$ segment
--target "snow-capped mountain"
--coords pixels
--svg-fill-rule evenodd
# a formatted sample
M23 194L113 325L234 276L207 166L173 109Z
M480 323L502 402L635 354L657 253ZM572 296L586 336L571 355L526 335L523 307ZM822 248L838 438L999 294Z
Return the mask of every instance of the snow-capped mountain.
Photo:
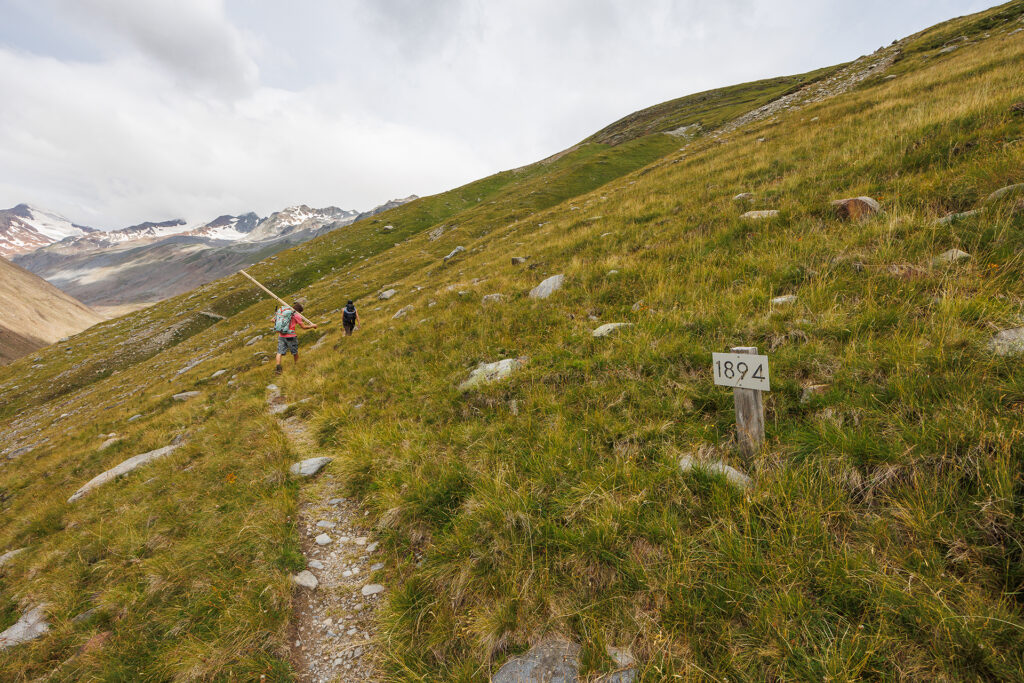
M12 208L0 211L0 256L7 257L29 252L46 245L71 237L77 237L96 232L93 228L74 224L60 215L24 204L20 204Z
M262 241L282 238L294 233L317 230L328 224L335 224L336 228L351 223L360 215L358 211L340 209L334 206L317 209L304 205L299 205L276 212L260 222L248 237L246 241Z
M186 233L193 236L204 237L211 239L229 241L238 241L248 239L261 220L257 214L251 212L240 216L223 215L208 223Z

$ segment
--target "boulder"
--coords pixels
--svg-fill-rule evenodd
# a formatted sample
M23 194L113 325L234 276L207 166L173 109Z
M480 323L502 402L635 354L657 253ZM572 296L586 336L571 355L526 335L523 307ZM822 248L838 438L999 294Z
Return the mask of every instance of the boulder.
M790 295L783 295L775 297L771 299L771 305L783 305L792 303L796 301L797 299L796 295L788 294Z
M1024 327L1019 327L1001 331L993 337L989 344L989 349L997 355L1002 356L1009 356L1013 355L1024 354Z
M971 258L970 254L959 249L953 248L942 253L933 260L933 263L937 265L958 263L959 262L968 260Z
M387 300L391 298L396 294L397 294L397 290L393 289L387 289L379 294L378 297L379 300Z
M565 277L564 274L557 274L544 280L529 292L529 297L537 299L543 299L548 297L563 286Z
M465 251L465 248L462 246L456 246L450 253L442 259L446 262L453 258L460 253Z
M752 480L746 475L720 461L702 461L690 455L685 455L680 459L679 464L681 471L685 473L695 470L702 470L711 474L718 474L724 476L729 483L742 489L746 489L752 484Z
M751 210L753 211L748 211L741 215L740 218L750 220L756 220L776 217L781 213L777 210Z
M392 319L395 320L403 318L410 312L414 310L414 306L408 305L398 310L393 316Z
M1 568L11 561L15 557L21 553L24 552L25 548L21 548L17 549L11 550L0 555L0 568Z
M46 633L49 629L45 611L48 605L42 604L25 612L18 621L0 634L0 650L33 640Z
M316 457L303 460L299 462L292 464L289 471L295 476L310 477L316 474L327 464L332 461L332 457Z
M839 218L846 220L859 220L867 218L880 212L881 208L878 202L870 197L863 196L858 197L836 200L830 203L834 211Z
M525 263L529 257L521 256L519 257L511 257L511 265L520 265Z
M748 202L754 200L754 195L748 192L744 192L738 194L733 197L733 201L738 202Z
M593 330L592 335L593 337L598 338L608 336L620 328L625 327L632 326L632 323L618 322L620 323L606 323Z
M314 574L306 569L291 577L294 584L309 590L315 590L319 584L318 580Z
M525 357L505 359L490 363L481 363L471 373L468 379L459 385L460 391L466 391L482 385L498 381L504 379L517 369L525 365L527 361Z
M500 293L492 293L494 294L489 294L482 297L481 301L486 304L491 303L500 303L503 299L503 295Z
M558 636L544 638L533 646L525 654L509 658L493 676L492 683L577 683L581 646Z
M201 392L197 391L186 391L188 392L183 392L173 395L172 397L175 401L184 402L201 395Z
M986 198L985 203L992 203L1000 200L1010 195L1024 194L1024 182L1003 187L993 192Z
M134 456L122 462L116 466L96 476L81 487L68 499L68 503L76 501L92 490L118 477L156 460L165 457L179 448L182 444L173 444Z

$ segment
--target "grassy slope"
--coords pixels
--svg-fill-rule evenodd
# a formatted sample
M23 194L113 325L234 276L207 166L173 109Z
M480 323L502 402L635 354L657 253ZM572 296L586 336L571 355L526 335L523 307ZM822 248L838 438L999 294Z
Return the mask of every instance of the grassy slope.
M287 395L314 397L304 409L349 485L376 515L389 554L386 668L396 678L476 680L545 630L562 630L583 642L587 671L608 669L603 644L631 644L651 681L672 675L739 679L848 677L1015 678L1022 674L1022 544L1024 368L984 350L993 330L1016 325L1024 310L1021 216L1002 211L939 229L933 218L974 205L991 190L1022 178L1024 130L1007 109L1020 89L1024 32L1011 36L982 16L934 32L993 31L992 38L939 57L940 41L925 31L899 64L900 78L734 133L726 144L698 143L653 170L614 180L622 172L666 153L660 137L634 139L636 159L615 166L629 149L584 146L550 164L501 174L309 243L253 269L283 291L302 289L315 319L353 296L362 298L363 329L333 352L330 341L282 381ZM267 371L243 340L265 328L269 308L234 280L213 284L35 355L0 374L9 434L30 426L48 441L0 470L0 548L30 547L0 573L0 629L16 619L16 600L49 600L54 632L33 644L0 654L0 669L31 679L59 665L54 680L287 677L282 638L288 613L288 573L301 565L292 528L296 489L286 476L289 449L261 408ZM708 354L738 342L770 349L774 390L767 399L769 444L748 461L732 452L730 394L711 385ZM128 456L166 443L187 434L187 445L173 455L69 507L64 501L83 481ZM753 475L758 483L746 497L711 477L678 474L677 455L704 448ZM463 396L454 388L477 362L522 354L531 362L510 381ZM869 193L883 201L886 215L857 226L836 222L826 210L829 198ZM729 196L756 191L759 205L783 210L777 222L744 224ZM541 303L524 296L531 285L555 271L567 273L567 288ZM971 263L951 268L930 266L932 256L954 245L974 254ZM595 341L589 316L637 325L615 337ZM828 393L801 404L801 384L831 382ZM168 395L192 387L205 392L199 400L175 405ZM114 430L125 440L99 454L97 434ZM401 293L377 307L367 295L393 284ZM103 647L78 653L90 635L113 630ZM146 333L112 357L131 323ZM189 308L231 314L226 322L200 321ZM772 310L769 297L797 293L795 307ZM174 373L215 345L212 356L190 372ZM505 303L481 307L481 294L505 292ZM167 342L152 338L176 320L183 325ZM469 251L446 265L439 259L458 244ZM450 227L436 242L424 234L439 223ZM415 310L397 322L389 316L408 304ZM70 619L90 607L100 608L83 622ZM530 269L507 260L528 254ZM890 264L914 266L896 278Z

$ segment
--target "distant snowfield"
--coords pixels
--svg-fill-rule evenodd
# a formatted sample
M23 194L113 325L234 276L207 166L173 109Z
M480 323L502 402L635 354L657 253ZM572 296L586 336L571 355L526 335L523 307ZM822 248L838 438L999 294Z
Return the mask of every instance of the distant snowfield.
M86 231L72 224L69 220L58 214L27 205L27 212L29 216L20 218L22 221L41 234L53 241L58 241L68 237L86 235Z

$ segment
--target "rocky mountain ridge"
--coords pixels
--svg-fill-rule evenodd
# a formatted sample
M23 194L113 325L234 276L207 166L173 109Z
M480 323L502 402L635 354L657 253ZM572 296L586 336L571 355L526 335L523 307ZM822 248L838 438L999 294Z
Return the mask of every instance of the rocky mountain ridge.
M75 224L58 214L24 204L19 204L9 209L0 210L0 256L7 258L30 251L66 238L75 238L99 232L90 227Z

